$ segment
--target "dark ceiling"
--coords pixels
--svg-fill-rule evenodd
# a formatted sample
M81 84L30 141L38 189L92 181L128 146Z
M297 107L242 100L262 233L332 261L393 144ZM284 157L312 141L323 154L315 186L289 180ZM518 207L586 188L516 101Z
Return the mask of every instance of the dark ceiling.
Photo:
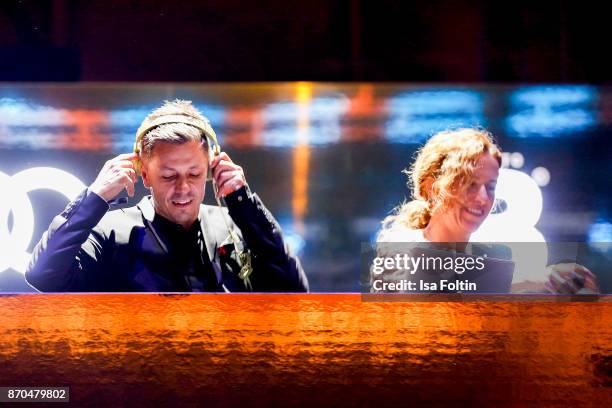
M97 1L72 0L2 0L0 4L0 81L272 81L287 80L352 81L531 82L585 82L602 84L610 80L611 65L605 56L607 16L603 6L588 5L585 1L533 2L350 0L326 1L313 0L213 1L112 0Z

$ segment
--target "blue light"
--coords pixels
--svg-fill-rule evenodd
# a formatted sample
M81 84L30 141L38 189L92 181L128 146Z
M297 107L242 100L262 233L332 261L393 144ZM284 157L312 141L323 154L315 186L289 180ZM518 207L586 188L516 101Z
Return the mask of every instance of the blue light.
M305 246L305 241L303 237L299 234L295 232L289 223L283 222L280 223L285 243L288 245L290 250L293 255L300 255L302 251Z
M593 104L597 96L597 92L594 87L586 86L533 86L520 88L511 94L509 98L512 112L506 120L506 130L509 135L522 138L531 137L543 137L552 138L570 135L576 132L583 131L594 125L596 121Z
M301 143L309 145L324 145L336 143L340 140L341 134L340 118L349 110L350 101L342 94L341 96L314 98L304 105L294 102L283 102L268 104L262 111L262 116L264 123L264 129L262 133L262 141L264 146L285 147L293 147ZM298 124L301 119L305 119L307 124L306 129L299 129Z
M109 115L109 122L113 139L113 151L118 152L124 152L131 151L134 145L136 131L142 121L155 107L151 105L149 106L142 106L131 108L110 110Z
M587 235L587 240L589 243L612 242L612 223L600 219L590 226Z
M395 143L421 143L425 141L434 133L439 131L462 127L472 127L485 126L486 122L483 113L483 98L480 93L469 90L437 90L434 91L405 92L390 99L388 105L389 118L385 126L385 131L387 139Z
M2 116L4 119L7 115L11 115L19 114L27 105L23 102L17 100L17 99L6 97L2 97L4 98L0 98L0 112L2 112Z
M0 101L0 146L8 148L49 149L56 147L58 138L65 130L67 111L48 106L30 103L27 99L3 97Z
M518 88L510 97L510 103L517 107L528 107L545 103L555 104L560 106L565 105L571 105L591 103L596 93L595 88L590 86L568 86L560 85L558 86L534 86Z
M220 106L208 104L198 104L194 103L194 106L208 119L215 130L223 125L224 121L225 121L226 109Z
M612 223L601 219L598 219L595 223L590 226L587 235L587 240L591 249L601 253L612 255Z
M127 125L130 126L139 125L142 121L154 108L153 106L144 107L132 108L117 110L113 110L109 112L109 121L114 125L123 126Z
M18 100L10 98L2 98L0 101L0 113L1 123L8 126L47 126L60 125L64 124L65 115L67 111L48 106L36 104L28 103L22 100Z
M134 144L136 131L146 116L159 106L157 105L147 105L121 109L116 109L109 112L109 121L113 138L113 151L118 152L131 151ZM223 123L225 113L224 109L213 105L194 104L194 106L208 118L215 129Z

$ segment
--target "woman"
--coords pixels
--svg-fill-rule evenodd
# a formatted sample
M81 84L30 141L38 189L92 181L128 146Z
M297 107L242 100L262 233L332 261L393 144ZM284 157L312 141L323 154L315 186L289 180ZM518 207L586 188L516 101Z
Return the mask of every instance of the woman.
M465 128L437 133L419 150L416 160L407 172L413 192L413 200L399 206L392 215L386 217L377 237L377 242L420 242L453 243L454 250L464 251L472 234L488 216L495 202L495 189L502 160L501 151L487 131L479 129ZM547 268L548 280L513 282L511 292L599 293L595 276L583 266L568 263L552 265Z

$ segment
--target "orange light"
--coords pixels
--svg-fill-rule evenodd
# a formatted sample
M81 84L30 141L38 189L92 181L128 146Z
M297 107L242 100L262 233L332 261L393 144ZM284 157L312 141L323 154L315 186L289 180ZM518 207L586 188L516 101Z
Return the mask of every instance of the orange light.
M86 150L93 151L110 149L111 144L110 135L107 130L110 125L109 120L109 114L107 111L95 110L66 110L64 126L75 126L75 133L63 134L59 141L61 147L70 150Z
M312 96L312 84L307 82L298 82L296 85L296 103L298 104L297 127L297 135L298 141L293 156L293 184L292 207L294 226L295 231L299 234L304 234L304 219L307 211L308 203L308 180L310 149L309 146L309 136L310 124L309 107Z

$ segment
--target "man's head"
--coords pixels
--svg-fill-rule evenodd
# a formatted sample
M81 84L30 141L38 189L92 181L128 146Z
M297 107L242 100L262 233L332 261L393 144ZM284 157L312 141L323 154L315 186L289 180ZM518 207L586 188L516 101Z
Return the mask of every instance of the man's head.
M141 128L146 128L151 124L163 121L165 116L179 118L179 123L163 123L148 130L137 142L136 149L139 153L141 164L141 173L145 187L150 189L153 199L155 211L166 218L188 229L198 217L200 204L204 198L206 177L208 172L209 145L207 138L201 128L201 124L208 124L207 119L188 101L176 100L172 102L167 102L161 107L153 111L143 122Z

